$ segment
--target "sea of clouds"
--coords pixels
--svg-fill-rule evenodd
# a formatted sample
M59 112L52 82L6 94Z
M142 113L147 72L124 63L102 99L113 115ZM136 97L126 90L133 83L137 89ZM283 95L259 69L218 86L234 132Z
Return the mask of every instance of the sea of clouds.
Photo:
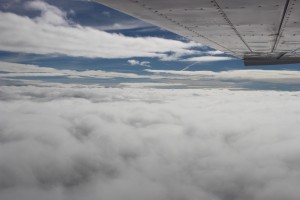
M175 90L169 89L107 88L61 84L0 86L0 200L7 200L137 200L294 200L299 199L300 171L300 92L262 91L236 91L224 89L197 89Z

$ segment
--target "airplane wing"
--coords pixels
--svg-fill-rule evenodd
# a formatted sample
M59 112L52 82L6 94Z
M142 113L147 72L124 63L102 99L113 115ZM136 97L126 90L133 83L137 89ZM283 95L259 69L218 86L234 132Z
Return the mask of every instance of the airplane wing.
M279 64L300 63L300 0L94 0L97 2L125 13L195 41L240 58L244 60L245 65L260 65Z

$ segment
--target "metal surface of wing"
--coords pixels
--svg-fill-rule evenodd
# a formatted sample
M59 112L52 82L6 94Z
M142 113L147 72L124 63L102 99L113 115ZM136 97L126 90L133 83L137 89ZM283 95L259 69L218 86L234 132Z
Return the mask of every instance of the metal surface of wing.
M258 65L277 64L300 63L300 0L95 0L100 3L165 29L192 40L238 57L244 59L245 65Z

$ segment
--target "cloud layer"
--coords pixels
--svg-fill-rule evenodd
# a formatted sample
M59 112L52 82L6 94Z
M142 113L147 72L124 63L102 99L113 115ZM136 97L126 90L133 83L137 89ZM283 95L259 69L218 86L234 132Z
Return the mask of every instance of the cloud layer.
M42 87L33 86L13 87L1 86L0 91L0 200L20 199L27 200L37 199L42 200L79 200L83 199L90 200L134 200L145 199L172 200L176 199L247 200L297 200L300 195L298 188L300 183L299 164L300 144L299 130L300 108L300 92L205 90L114 89L61 85Z
M217 72L209 71L186 71L164 70L159 70L145 69L144 71L152 73L143 75L132 73L113 72L98 70L89 70L81 71L62 69L58 69L47 67L43 67L35 65L22 64L5 62L0 61L0 78L17 78L32 77L59 76L71 78L94 78L109 79L114 78L145 79L154 79L159 82L169 82L181 84L190 84L186 81L205 81L209 80L214 81L253 81L253 82L257 81L274 83L299 84L300 82L300 71L282 70L233 70ZM128 60L128 64L149 67L150 62L134 60ZM186 68L190 66L189 64Z
M4 62L0 61L0 72L4 72L5 73L0 73L0 78L2 77L6 78L11 77L37 77L41 78L47 76L61 76L71 78L97 78L108 79L121 77L124 78L133 78L131 79L140 78L149 78L149 76L138 75L133 73L125 73L111 72L99 70L89 70L81 71L62 69L58 69L47 67L42 67L35 65L24 64L12 63ZM160 76L156 76L157 79ZM155 76L152 77L155 78Z
M44 82L69 83L77 84L79 82L86 85L95 84L105 86L118 87L147 88L182 88L229 88L250 89L279 90L300 91L300 75L298 71L262 70L234 70L217 72L207 71L185 71L163 70L157 70L145 69L137 73L131 72L131 73L103 71L101 70L87 70L81 71L66 69L59 69L34 65L0 62L0 84L2 83L6 85L35 84L32 80L39 80ZM145 61L131 60L127 62L136 65L149 64Z
M300 83L300 71L282 70L245 70L232 70L216 72L212 71L187 71L165 70L156 70L146 69L146 71L153 73L157 75L166 75L181 76L186 78L199 79L206 79L225 80L240 81L238 80L261 81L265 82L282 83Z

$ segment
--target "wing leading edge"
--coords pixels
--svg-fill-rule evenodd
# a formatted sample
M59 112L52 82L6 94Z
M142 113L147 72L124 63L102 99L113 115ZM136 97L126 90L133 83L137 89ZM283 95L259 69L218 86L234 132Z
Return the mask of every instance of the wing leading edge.
M300 0L200 0L100 0L95 1L125 13L195 41L243 59L246 65L262 65L279 64L300 63L300 21Z

